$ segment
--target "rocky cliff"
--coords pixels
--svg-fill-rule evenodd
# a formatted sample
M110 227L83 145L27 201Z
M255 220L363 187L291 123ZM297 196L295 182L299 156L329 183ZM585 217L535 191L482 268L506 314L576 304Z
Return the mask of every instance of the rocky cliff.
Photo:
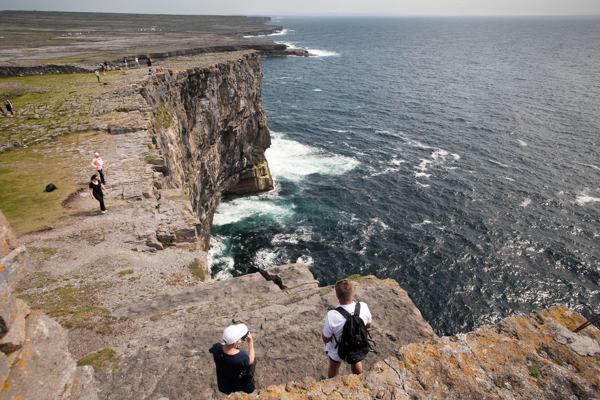
M15 288L28 271L27 262L28 254L24 246L19 246L3 214L0 211L0 396L0 400L17 399L26 399L97 400L92 367L87 366L78 368L68 349L68 333L54 321L40 311L32 311L27 304L16 296Z
M157 163L164 163L165 185L171 188L182 188L189 196L200 223L198 230L202 250L208 250L213 215L221 195L225 193L242 194L271 190L273 186L264 152L270 145L270 136L261 100L262 82L262 71L259 56L253 52L244 52L239 57L206 66L197 66L170 68L141 85L140 92L152 108L155 116L153 141L162 150L162 157Z
M232 394L229 399L400 399L406 400L429 399L521 399L592 400L600 398L600 331L592 326L576 334L571 331L586 320L581 316L560 305L547 310L534 312L528 315L510 317L495 325L481 327L472 332L449 337L436 338L427 342L405 345L361 376L345 376L318 382L310 378L277 386L272 386L251 395Z
M81 211L81 218L49 231L31 233L20 238L32 252L36 265L27 265L27 250L18 244L0 213L0 399L159 399L214 399L223 397L216 389L215 371L208 348L221 338L223 328L234 322L246 322L256 338L258 393L231 398L292 399L329 398L386 399L600 399L600 333L593 326L576 335L570 331L585 319L563 307L509 318L498 324L451 337L437 338L407 295L394 281L354 276L357 300L368 302L374 317L373 335L378 353L368 356L363 376L348 376L349 371L344 365L341 378L326 380L327 362L320 337L324 315L336 302L332 287L320 287L308 269L300 264L281 266L233 279L208 283L195 259L205 253L194 246L198 229L205 250L212 214L221 194L266 190L272 182L263 154L270 141L260 99L261 75L257 54L245 52L179 59L161 63L164 72L150 76L136 70L100 86L101 110L80 121L71 115L70 123L81 126L76 131L103 131L72 149L90 156L92 147L109 156L109 215L99 214L95 201L86 205L77 192L67 205ZM53 313L53 320L16 297L14 288L23 277L20 294L33 307ZM90 366L77 369L70 352L95 369L95 380ZM159 155L149 142L149 136L160 147ZM87 179L89 169L82 169L81 180ZM189 208L197 210L199 221L189 213ZM70 330L68 336L55 320ZM81 96L72 103L85 103Z

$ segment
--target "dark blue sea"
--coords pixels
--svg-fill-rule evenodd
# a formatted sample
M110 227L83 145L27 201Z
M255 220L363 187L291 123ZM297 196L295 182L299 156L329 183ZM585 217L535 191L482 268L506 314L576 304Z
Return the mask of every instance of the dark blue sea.
M563 303L589 317L600 311L600 17L524 18L311 18L276 18L272 23L286 27L286 31L269 39L311 51L316 57L263 57L264 83L262 96L273 141L267 155L276 188L273 192L249 197L223 198L215 216L210 261L214 279L223 279L286 263L304 262L323 286L355 273L395 279L406 291L438 334L453 334L512 315Z

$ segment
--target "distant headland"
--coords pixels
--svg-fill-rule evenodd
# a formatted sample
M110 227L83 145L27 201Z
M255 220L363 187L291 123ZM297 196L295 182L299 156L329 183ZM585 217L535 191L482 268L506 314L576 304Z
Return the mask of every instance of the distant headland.
M17 11L0 11L2 26L0 42L0 76L16 75L42 72L14 69L18 67L29 67L54 63L54 69L61 73L88 72L87 66L97 66L100 62L119 63L126 59L133 63L135 56L144 61L149 57L156 59L167 57L229 51L256 50L265 55L309 55L305 50L289 49L285 45L264 39L250 38L246 36L263 36L283 31L281 26L266 24L270 17L218 16L127 14ZM80 64L80 70L71 66L69 70L61 70L63 64Z

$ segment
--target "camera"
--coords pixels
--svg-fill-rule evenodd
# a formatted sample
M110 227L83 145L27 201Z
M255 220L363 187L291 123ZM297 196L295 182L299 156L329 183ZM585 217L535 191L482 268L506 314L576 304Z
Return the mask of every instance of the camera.
M244 342L245 342L249 333L248 331L244 336L243 335L241 339L243 343Z

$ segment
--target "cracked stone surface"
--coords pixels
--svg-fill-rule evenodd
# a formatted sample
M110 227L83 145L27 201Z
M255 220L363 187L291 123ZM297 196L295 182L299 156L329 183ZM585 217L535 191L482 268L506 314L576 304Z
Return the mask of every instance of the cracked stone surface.
M403 345L395 354L376 364L362 376L344 376L324 381L304 380L271 386L251 395L231 394L228 399L404 399L570 399L597 400L600 396L600 356L594 351L600 339L600 331L592 326L577 334L570 331L586 321L583 317L561 305L548 310L538 311L528 315L510 317L495 325L481 327L469 333L449 337L435 338L426 342Z
M328 361L321 338L324 318L328 310L338 304L332 287L320 287L306 266L299 263L265 269L271 278L277 276L284 288L302 288L302 290L283 290L279 285L257 273L169 293L122 307L115 311L115 316L126 319L135 325L136 337L116 349L123 354L120 364L114 371L106 370L96 374L102 398L111 399L135 398L140 399L155 399L162 396L177 399L213 399L223 397L217 390L214 364L208 350L212 344L221 340L223 329L230 324L242 322L248 325L254 337L257 357L257 384L261 388L307 377L320 381L327 373ZM395 351L400 345L429 340L436 337L432 329L424 320L404 290L395 281L364 277L361 283L355 283L357 300L367 302L373 315L374 327L372 331L378 354L371 354L364 363L366 369Z

